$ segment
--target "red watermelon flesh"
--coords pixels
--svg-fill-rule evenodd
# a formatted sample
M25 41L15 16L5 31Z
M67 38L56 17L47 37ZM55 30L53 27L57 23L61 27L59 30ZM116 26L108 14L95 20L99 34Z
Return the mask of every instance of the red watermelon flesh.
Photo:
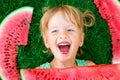
M104 20L105 19L108 23L109 27L111 36L112 36L112 44L113 48L112 46L113 58L113 62L112 60L113 64L118 63L120 63L120 2L119 4L118 0L94 0L94 2L98 8L98 9L100 13Z
M17 61L17 53L18 45L26 45L27 43L28 34L31 21L32 17L33 8L31 7L23 7L21 8L20 8L14 11L4 19L0 26L0 74L2 79L5 80L20 80L19 71L18 72Z
M21 72L22 80L120 80L120 64L111 64L107 65L103 65L87 66L75 67L71 68L59 69L43 69L39 68L35 69L22 69Z

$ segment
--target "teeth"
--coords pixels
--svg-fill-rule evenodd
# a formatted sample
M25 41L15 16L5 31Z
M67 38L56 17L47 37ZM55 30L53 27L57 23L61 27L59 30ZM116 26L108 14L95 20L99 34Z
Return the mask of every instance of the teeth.
M66 46L71 44L66 43L62 43L58 45L61 46Z
M59 46L65 46L69 44L67 44L59 44Z

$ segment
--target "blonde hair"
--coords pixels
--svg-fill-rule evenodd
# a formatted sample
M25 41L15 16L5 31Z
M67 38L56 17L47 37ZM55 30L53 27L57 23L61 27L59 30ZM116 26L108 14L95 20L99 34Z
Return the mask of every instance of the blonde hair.
M44 13L40 23L41 23L40 27L42 35L44 35L46 30L47 30L48 26L48 23L51 17L57 13L59 11L63 12L65 16L67 14L71 22L77 26L81 29L83 29L84 26L89 27L93 26L95 19L94 21L94 16L91 11L86 10L83 14L79 9L78 9L74 7L67 5L61 5L63 6L58 6L51 8L45 8L43 9L43 13ZM86 20L88 17L89 21L87 22Z
M47 29L48 29L48 25L49 21L52 17L53 16L59 11L61 11L66 18L65 14L66 15L67 15L72 23L80 28L80 30L82 30L83 32L84 26L89 27L93 26L95 20L94 16L91 11L86 10L85 12L82 12L78 9L74 7L67 5L61 5L63 6L58 6L51 8L44 8L43 11L43 16L40 23L41 23L40 27L42 36L44 36ZM88 21L85 19L90 19Z

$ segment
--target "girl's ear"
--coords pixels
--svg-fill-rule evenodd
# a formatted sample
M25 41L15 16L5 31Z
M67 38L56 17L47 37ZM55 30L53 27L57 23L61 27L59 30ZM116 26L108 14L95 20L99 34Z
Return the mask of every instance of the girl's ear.
M84 42L84 32L83 33L82 31L81 36L80 46L81 48Z
M49 44L48 41L47 36L44 35L43 38L46 48L49 48Z

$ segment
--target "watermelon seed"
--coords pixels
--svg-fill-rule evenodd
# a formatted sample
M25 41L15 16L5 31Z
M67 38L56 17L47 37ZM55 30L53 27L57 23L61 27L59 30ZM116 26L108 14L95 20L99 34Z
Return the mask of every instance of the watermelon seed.
M52 79L53 80L55 80L54 76Z
M10 42L9 40L8 44L12 43Z
M20 27L20 25L16 25L19 27ZM16 29L17 31L17 28Z
M22 29L24 25L23 26L23 22L19 28Z
M106 14L106 20L114 19L114 17L112 16L110 16Z
M18 37L17 37L13 39L15 39L15 41L16 41Z
M14 60L11 62L16 62Z
M21 25L19 26L18 26L20 30L22 30L25 24L26 26L28 22L27 23L27 19L23 19L25 20L21 21Z
M20 35L18 32L17 35Z
M9 71L8 69L8 73L11 73L12 72L11 68Z
M7 69L8 69L8 67L4 67Z
M15 44L18 42L14 41Z
M4 45L5 48L8 48L8 45Z
M2 53L7 54L9 52L4 52Z
M14 34L14 32L11 32L11 34Z
M11 68L14 69L14 67Z
M101 3L98 3L98 7L102 6L101 5Z
M11 37L13 37L13 35L9 34L7 34Z
M20 43L19 39L17 42Z
M18 25L18 27L21 31L22 30L22 26L24 25L20 24L22 25Z
M46 79L49 80L50 80L50 78Z
M22 30L21 27L20 30Z
M6 45L3 47L8 48L9 48L9 45Z
M9 54L5 54L5 56L11 56Z
M40 80L40 76L36 76L36 80Z
M7 40L11 40L11 38L9 37L7 37Z
M15 31L19 29L18 28L19 26L15 28Z
M11 45L10 41L7 45L11 46Z
M5 38L8 39L9 39L9 37Z
M6 43L10 41L11 40L7 40L5 41Z
M117 39L117 43L120 44L120 39Z
M9 57L5 57L4 59L9 59Z
M6 65L10 65L10 63L6 63Z
M47 76L47 74L45 74L44 77L45 79Z
M9 60L5 60L4 62L9 62Z
M60 80L60 78L56 78L55 80Z
M44 71L40 73L42 74L40 75L44 75Z
M23 25L27 25L28 23L28 22L26 18L21 22Z
M107 8L103 7L102 10L105 11L106 9Z

